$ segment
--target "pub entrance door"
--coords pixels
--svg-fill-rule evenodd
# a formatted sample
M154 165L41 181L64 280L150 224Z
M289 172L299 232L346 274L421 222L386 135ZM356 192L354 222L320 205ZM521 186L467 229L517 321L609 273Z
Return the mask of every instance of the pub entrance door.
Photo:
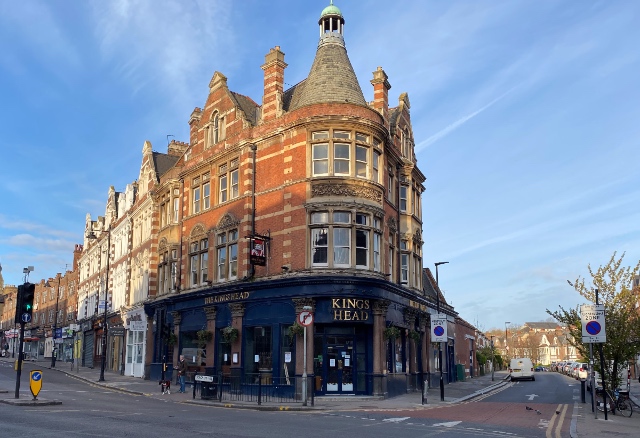
M353 349L353 337L337 336L330 340L335 344L327 344L326 357L327 370L326 373L327 377L326 382L326 393L341 394L350 393L354 393L354 388L353 373L355 357Z

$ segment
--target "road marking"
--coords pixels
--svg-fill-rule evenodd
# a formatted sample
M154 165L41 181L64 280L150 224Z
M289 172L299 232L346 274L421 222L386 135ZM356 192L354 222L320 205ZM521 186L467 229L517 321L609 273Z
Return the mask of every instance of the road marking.
M399 417L397 418L392 418L384 419L381 421L386 422L393 422L398 423L406 420L412 417Z
M440 426L445 427L449 427L447 428L453 427L461 423L463 421L451 421L453 422L448 422L433 424L434 427Z
M531 395L526 395L524 396L529 397L529 401L531 401L536 397L538 397L538 395L534 394L529 394Z
M556 427L555 434L556 438L561 438L561 429L564 421L568 406L567 404L564 404L560 418Z
M545 434L546 438L552 438L552 433L554 424L557 417L557 415L553 415L548 427L547 426L546 432ZM560 411L562 406L560 403L556 409L556 411Z

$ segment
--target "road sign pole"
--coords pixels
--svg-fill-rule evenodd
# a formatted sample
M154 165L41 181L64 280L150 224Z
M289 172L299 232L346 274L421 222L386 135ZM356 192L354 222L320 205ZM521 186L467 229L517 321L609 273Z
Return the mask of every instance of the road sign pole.
M20 384L22 364L23 360L23 349L24 337L25 323L21 321L20 326L20 336L19 345L18 358L17 369L16 380L15 395L15 399L19 399Z

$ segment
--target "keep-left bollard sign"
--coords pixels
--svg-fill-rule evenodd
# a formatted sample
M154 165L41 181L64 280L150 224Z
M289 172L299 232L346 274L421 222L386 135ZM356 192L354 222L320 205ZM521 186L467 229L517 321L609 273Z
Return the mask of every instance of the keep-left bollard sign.
M42 370L34 370L30 372L30 389L35 401L42 387Z

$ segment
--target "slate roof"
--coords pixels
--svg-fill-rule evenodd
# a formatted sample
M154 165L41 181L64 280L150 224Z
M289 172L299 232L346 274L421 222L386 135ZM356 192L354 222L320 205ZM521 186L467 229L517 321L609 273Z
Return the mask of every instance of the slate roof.
M347 102L367 106L367 104L348 56L342 37L331 37L321 38L312 67L307 78L289 90L291 98L288 110L292 111L304 106L320 103L343 103Z
M153 159L158 178L172 168L179 159L180 157L161 153L157 152L153 152Z
M254 102L250 97L231 91L230 93L236 104L244 113L246 117L248 122L253 126L257 126L258 116L258 109L259 105Z
M536 329L538 330L542 329L549 330L554 330L560 327L559 326L558 324L553 322L525 322L524 325L532 329Z

